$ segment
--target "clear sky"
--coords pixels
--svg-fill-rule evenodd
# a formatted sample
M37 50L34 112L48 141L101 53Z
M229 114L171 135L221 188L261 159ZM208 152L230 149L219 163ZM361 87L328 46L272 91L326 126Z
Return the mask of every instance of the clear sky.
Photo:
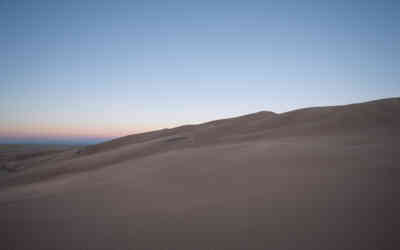
M308 106L345 104L400 95L400 1L315 0L243 1L228 0L112 1L53 0L45 1L0 0L0 142L95 142L118 136L191 123L195 123L265 110L281 112Z

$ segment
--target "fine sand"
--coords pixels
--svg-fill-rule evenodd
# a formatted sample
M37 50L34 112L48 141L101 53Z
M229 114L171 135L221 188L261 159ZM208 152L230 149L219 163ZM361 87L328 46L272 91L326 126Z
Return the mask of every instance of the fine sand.
M38 162L39 157L48 157L40 163L0 176L0 249L243 249L400 249L395 228L399 221L400 161L400 98L392 98L365 103L342 106L309 108L283 113L261 112L240 117L128 136L104 143L83 148L74 148L46 155L36 155L24 159L24 165L29 165L29 161Z

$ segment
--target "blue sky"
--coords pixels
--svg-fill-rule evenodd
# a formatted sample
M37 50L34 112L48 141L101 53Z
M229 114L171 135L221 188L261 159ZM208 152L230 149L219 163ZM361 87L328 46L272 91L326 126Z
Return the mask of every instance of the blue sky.
M43 141L93 142L123 135L191 123L195 123L265 110L282 112L303 107L344 104L388 97L400 96L400 1L296 1L292 0L270 1L208 1L73 1L0 1L0 142Z

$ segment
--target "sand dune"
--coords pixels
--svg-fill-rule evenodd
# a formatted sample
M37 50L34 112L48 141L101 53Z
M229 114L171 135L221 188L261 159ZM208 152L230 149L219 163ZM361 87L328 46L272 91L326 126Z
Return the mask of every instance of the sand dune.
M364 103L341 106L308 108L279 114L266 111L239 117L127 136L81 149L67 150L41 165L4 176L0 180L0 244L7 249L391 249L397 249L394 229L399 203L400 129L400 97Z
M185 135L189 138L193 138L198 144L210 142L214 143L235 138L246 139L246 136L255 139L252 135L268 137L276 137L278 132L281 137L291 135L308 135L324 133L325 134L336 134L357 133L361 130L382 130L379 132L389 129L389 136L393 133L400 134L397 129L400 125L400 98L388 99L364 103L330 107L322 107L302 109L280 114L265 111L240 117L213 121L198 125L192 125L179 127L172 129L168 129L124 137L105 143L91 146L86 149L88 153L105 151L129 144L138 143L169 136Z
M64 145L40 144L0 144L0 171L13 172L18 171L40 165L51 159L58 153L74 148L73 146Z

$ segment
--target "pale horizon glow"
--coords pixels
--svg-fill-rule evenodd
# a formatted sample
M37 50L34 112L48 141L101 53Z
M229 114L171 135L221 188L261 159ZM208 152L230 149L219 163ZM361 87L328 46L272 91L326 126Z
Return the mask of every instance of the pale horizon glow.
M144 128L146 127L139 128L137 125L135 130L124 127L91 127L90 129L78 127L55 126L47 125L48 126L41 125L36 126L27 126L5 127L0 127L0 138L9 143L14 141L18 142L33 141L37 142L44 141L52 141L61 143L64 142L83 142L87 141L87 143L104 141L128 135L146 132L158 129L160 128L156 127Z

